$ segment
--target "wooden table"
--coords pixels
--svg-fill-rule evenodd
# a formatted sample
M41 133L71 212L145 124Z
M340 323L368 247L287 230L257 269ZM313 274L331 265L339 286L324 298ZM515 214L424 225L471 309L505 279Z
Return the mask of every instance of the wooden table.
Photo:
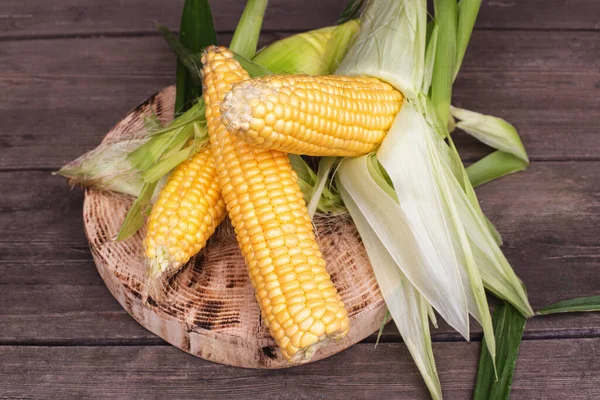
M183 1L139 0L3 0L0 4L0 187L5 188L0 196L0 398L263 399L411 399L428 397L424 384L394 326L387 326L381 345L374 349L374 336L340 354L320 362L286 370L258 371L222 366L198 359L170 346L138 325L113 299L97 273L82 229L82 190L73 189L49 172L97 145L111 125L140 101L174 81L174 57L150 23L156 19L176 29ZM506 118L517 126L532 160L530 170L478 188L482 205L505 239L504 251L526 284L533 309L567 298L600 293L600 5L597 0L486 0L454 93L453 104ZM600 399L600 314L572 314L531 318L524 335L512 393L514 399ZM469 399L473 387L482 331L476 327L468 344L445 324L433 332L435 356L446 399ZM272 0L265 24L263 44L294 32L333 23L345 0L313 0L300 2ZM244 4L241 0L214 0L213 11L222 43L227 43ZM458 144L466 161L476 160L489 150L459 134Z

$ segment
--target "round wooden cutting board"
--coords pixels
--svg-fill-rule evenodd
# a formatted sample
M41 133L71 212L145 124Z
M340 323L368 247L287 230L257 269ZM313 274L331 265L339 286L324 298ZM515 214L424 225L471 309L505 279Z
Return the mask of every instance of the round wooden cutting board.
M133 200L130 196L87 189L83 212L86 232L97 268L109 289L122 306L144 327L180 349L205 359L229 365L251 368L281 368L294 366L285 360L276 346L261 318L244 262L229 221L225 221L202 252L195 257L179 272L162 283L163 296L158 300L145 296L145 267L142 241L145 229L123 242L112 242ZM384 317L386 309L362 243L352 221L346 217L318 217L314 220L320 245L333 281L342 296L350 317L350 334L338 343L328 343L318 349L311 361L319 360L344 350L363 339L378 329ZM125 140L141 136L144 130L143 117L155 113L163 121L170 121L173 117L175 90L171 85L153 96L130 112L105 137L104 142Z

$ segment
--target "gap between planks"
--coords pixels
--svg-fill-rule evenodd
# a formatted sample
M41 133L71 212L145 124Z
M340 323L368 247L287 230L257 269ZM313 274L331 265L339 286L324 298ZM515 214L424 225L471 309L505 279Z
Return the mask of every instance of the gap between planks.
M27 347L117 347L132 346L136 347L151 346L173 346L159 337L147 337L149 338L129 339L71 340L0 340L0 346ZM600 333L583 334L575 332L528 332L525 330L522 341L531 341L563 340L582 339L593 339L600 338ZM482 334L476 335L468 342L457 334L446 334L432 337L432 343L479 343L482 339ZM400 335L394 336L382 336L378 343L404 343ZM377 333L375 333L356 344L373 344L375 347Z

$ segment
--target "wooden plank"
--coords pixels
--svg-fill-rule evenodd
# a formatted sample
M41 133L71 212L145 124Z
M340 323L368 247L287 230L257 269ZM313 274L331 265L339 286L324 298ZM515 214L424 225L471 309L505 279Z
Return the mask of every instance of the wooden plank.
M170 346L66 347L0 347L0 357L3 361L0 365L0 393L8 398L66 398L123 399L158 398L197 399L200 392L202 400L217 399L221 400L245 398L262 399L364 399L368 398L397 399L430 399L421 377L404 344L382 344L375 350L372 344L359 344L339 354L319 362L282 370L255 370L241 369L215 364L195 358ZM596 358L600 348L600 338L591 339L532 341L522 342L512 390L512 399L591 399L600 397L600 365ZM479 345L464 343L441 343L434 346L434 354L445 399L467 399L471 397L478 362Z
M0 105L3 127L0 143L3 153L0 159L0 168L56 168L97 145L109 128L131 108L174 80L174 56L159 37L137 38L103 38L72 40L61 39L38 41L4 42L0 59L0 89L3 93ZM600 115L600 74L596 66L600 51L596 33L478 31L468 52L454 92L455 104L506 118L518 127L532 159L596 159L600 153L600 138L596 128ZM459 140L458 145L466 159L479 158L489 150L471 140ZM270 35L264 41L272 40L276 35ZM60 50L61 57L52 56Z
M111 0L95 1L65 0L50 2L42 0L4 0L0 5L0 38L21 38L51 35L80 35L154 33L153 21L158 20L174 29L178 27L183 1L138 0L120 1ZM568 2L560 0L483 0L477 27L481 28L522 29L598 29L600 25L600 13L595 0L572 0ZM285 0L271 0L264 24L265 31L296 30L315 29L335 22L347 0L311 0L300 2ZM246 2L241 0L212 0L211 4L217 30L224 32L233 32Z
M82 194L79 189L71 190L64 181L45 172L1 172L0 187L12 187L0 200L0 305L0 343L52 342L124 342L141 339L160 343L125 313L111 296L98 276L85 239L81 220ZM507 257L527 286L532 306L536 309L562 299L597 294L600 286L600 234L600 179L597 173L600 162L537 162L527 171L481 187L478 191L483 208L503 235ZM600 313L549 316L536 318L529 322L525 336L529 338L564 336L600 336ZM460 340L459 335L442 323L440 328L433 331L435 340ZM396 330L390 323L383 340L399 341ZM473 338L478 339L482 330L474 324Z

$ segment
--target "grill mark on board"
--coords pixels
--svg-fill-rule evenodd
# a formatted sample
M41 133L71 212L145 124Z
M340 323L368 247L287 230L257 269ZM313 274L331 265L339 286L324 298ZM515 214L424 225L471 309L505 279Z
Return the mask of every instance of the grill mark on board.
M160 117L163 113L163 105L162 96L154 96L153 99L155 100L154 105L154 109L157 116Z
M191 348L190 338L189 334L185 334L187 335L183 335L182 351L183 350L187 352L190 352Z
M155 308L158 308L158 305L154 298L152 296L148 296L146 300L147 303L151 306Z
M270 359L275 359L277 358L275 346L265 346L261 348L262 352L262 353Z

